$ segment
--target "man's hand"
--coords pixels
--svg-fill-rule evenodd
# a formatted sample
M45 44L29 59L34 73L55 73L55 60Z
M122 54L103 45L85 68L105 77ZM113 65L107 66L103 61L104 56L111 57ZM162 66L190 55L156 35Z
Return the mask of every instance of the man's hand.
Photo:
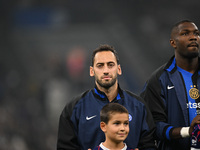
M200 124L200 115L197 115L192 121L191 126L190 124L189 132L190 136L191 136L194 129L194 127L196 124Z

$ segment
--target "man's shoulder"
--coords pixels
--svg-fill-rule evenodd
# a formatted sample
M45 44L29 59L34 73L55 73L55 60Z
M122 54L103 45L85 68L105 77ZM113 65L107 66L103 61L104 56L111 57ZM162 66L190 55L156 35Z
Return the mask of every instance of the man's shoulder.
M136 94L128 90L124 90L125 93L124 94L126 93L128 97L128 102L130 103L134 103L134 104L138 103L139 105L139 103L143 105L145 105L146 102L143 100L143 98ZM125 100L127 101L126 98Z
M140 98L137 94L132 92L128 90L123 90L124 92L124 94L126 94L131 97L136 99L140 99Z
M77 101L87 96L87 93L88 95L91 91L92 93L92 89L89 89L85 91L76 96L71 100L73 101Z
M70 114L70 116L72 112L75 107L78 103L83 102L81 100L85 98L91 91L91 89L89 89L85 91L76 96L75 96L69 101L67 103L64 108L63 113L64 114Z
M66 108L68 106L74 106L78 103L83 101L81 100L84 99L88 97L88 96L92 91L92 89L89 89L81 93L76 96L75 96L66 104Z
M166 68L166 64L163 64L163 65L159 67L152 73L147 81L148 86L151 85L157 85L159 81L159 80L163 80L166 76L167 73Z
M167 64L163 64L163 65L159 67L154 71L153 72L151 75L151 77L158 77L165 71L166 65Z

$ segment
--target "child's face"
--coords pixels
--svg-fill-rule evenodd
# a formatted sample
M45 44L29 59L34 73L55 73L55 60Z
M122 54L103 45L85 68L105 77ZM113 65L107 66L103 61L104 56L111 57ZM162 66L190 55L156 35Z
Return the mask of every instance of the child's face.
M106 140L109 140L113 142L118 143L124 141L128 135L129 131L129 118L128 114L124 113L113 113L115 114L111 114L110 119L106 125L104 122L104 127L102 127L102 130L105 132Z

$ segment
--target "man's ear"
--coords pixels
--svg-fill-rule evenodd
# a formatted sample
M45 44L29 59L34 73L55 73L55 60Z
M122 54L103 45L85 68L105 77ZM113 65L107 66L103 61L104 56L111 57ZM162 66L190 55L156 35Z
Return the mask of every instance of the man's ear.
M122 70L120 65L118 65L118 75L121 75L122 74Z
M106 123L104 122L100 122L100 126L101 130L105 133L106 131Z
M94 76L94 69L91 65L90 67L90 75L91 77Z
M174 39L170 39L170 44L175 50L176 48L176 41Z

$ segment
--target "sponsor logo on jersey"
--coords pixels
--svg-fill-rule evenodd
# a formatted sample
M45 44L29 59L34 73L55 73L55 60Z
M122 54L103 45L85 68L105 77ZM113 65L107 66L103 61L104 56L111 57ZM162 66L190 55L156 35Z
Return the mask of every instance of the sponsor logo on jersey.
M198 103L193 103L189 102L188 104L187 102L187 108L196 108L194 109L199 108L200 108L200 102Z

